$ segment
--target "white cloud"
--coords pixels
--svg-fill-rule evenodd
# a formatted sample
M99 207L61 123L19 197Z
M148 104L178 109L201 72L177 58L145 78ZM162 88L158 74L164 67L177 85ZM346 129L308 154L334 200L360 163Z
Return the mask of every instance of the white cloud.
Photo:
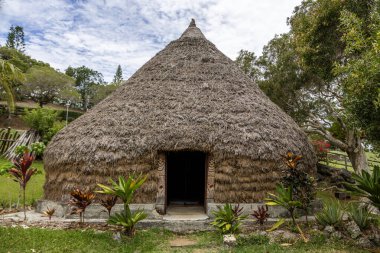
M63 70L69 66L78 66L85 65L103 73L107 82L111 80L118 64L121 64L126 78L132 74L141 66L172 40L178 38L186 28L191 18L195 18L198 26L209 40L230 58L235 59L240 49L246 49L260 54L263 46L276 34L287 32L286 18L290 16L295 6L301 3L301 0L232 0L130 0L126 1L118 0L88 1L82 0L51 1L37 0L33 1L11 0L4 0L0 12L0 44L5 44L8 29L12 25L23 25L27 43L26 52L34 58L50 63L53 67Z

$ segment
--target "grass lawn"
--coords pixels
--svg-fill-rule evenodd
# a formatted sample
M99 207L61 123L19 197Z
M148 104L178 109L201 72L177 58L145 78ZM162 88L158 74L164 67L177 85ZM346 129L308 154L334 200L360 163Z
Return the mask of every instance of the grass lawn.
M43 161L35 161L31 167L37 168L40 173L36 175L32 176L30 180L27 185L26 198L28 204L31 204L38 199L42 198L43 194L43 186L45 179L45 174L43 168ZM20 191L19 184L7 175L2 175L0 178L0 205L4 205L8 207L9 203L16 204ZM9 161L2 157L0 157L0 168L7 167L12 164Z
M111 232L97 232L90 230L81 231L79 230L54 230L35 228L24 229L22 228L10 228L0 227L0 233L1 243L0 252L66 252L151 252L232 252L285 252L289 253L296 252L321 252L325 253L334 252L369 252L340 242L328 241L322 236L316 236L307 244L300 242L290 246L285 247L278 244L269 244L266 237L256 235L249 237L231 249L224 246L220 235L215 232L202 232L186 235L178 235L158 228L146 230L138 230L135 238L124 238L121 242L113 240ZM180 247L170 247L170 241L178 239L188 239L194 241L195 245Z
M335 159L333 153L342 155L342 157L339 159L343 159L343 156L346 156L347 158L348 167L347 169L352 172L354 172L354 171L351 164L349 160L348 161L347 153L338 150L334 150L330 152L331 156L329 154L329 164L327 164L331 167L341 169L345 169L345 165L344 160L337 160ZM377 153L370 152L366 152L366 154L370 168L376 165L380 166L380 155ZM327 165L325 161L323 160L319 163Z

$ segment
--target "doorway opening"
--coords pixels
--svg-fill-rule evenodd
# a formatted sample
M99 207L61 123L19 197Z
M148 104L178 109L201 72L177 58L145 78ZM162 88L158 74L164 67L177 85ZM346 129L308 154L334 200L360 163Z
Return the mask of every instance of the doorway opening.
M179 152L168 152L166 155L167 177L167 202L168 206L204 206L205 196L206 165L206 154L202 152L184 151Z

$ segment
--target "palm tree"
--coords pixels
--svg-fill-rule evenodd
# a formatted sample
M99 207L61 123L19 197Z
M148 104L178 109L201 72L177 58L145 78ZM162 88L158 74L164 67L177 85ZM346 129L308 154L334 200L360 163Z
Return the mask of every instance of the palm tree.
M0 59L0 84L1 86L5 92L8 107L9 113L9 117L15 110L15 102L14 93L12 87L12 82L15 81L20 81L24 80L24 76L20 69L19 69L12 64L7 61L3 59Z

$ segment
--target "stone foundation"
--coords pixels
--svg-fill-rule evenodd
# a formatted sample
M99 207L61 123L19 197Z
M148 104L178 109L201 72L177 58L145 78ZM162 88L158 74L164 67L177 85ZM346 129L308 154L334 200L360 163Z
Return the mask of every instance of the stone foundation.
M41 200L37 202L36 211L41 213L49 208L55 208L56 210L54 216L67 219L71 219L77 217L77 215L70 215L70 207L66 203L58 202L47 200ZM131 211L144 210L148 215L148 219L155 220L162 220L163 216L156 211L156 203L149 203L145 204L130 204ZM104 219L108 218L108 214L105 208L99 204L93 204L88 206L85 213L85 219ZM277 206L269 206L270 218L288 217L288 213L284 208ZM240 203L240 205L243 209L243 213L249 215L259 208L258 207L263 205L263 203ZM213 218L212 212L216 210L218 206L223 206L223 203L208 203L206 213L210 218ZM113 208L111 214L122 211L123 209L123 204L116 204ZM236 205L234 202L232 205Z

